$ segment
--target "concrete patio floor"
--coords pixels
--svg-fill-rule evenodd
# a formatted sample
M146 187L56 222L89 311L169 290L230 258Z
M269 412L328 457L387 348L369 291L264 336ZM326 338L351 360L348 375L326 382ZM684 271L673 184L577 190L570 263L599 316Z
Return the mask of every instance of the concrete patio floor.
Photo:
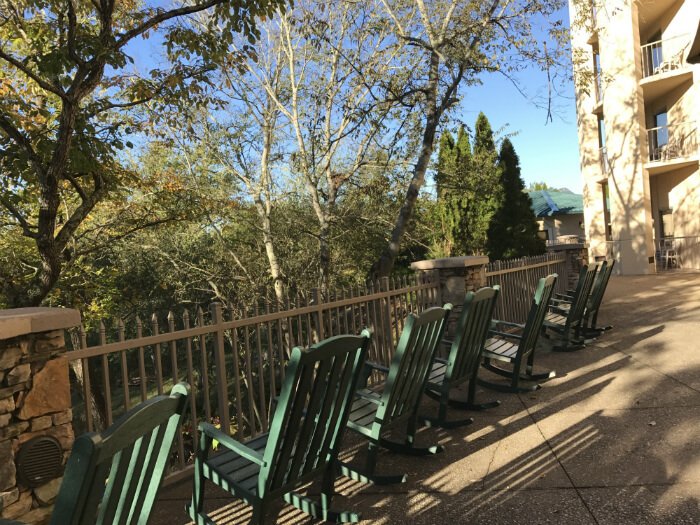
M388 453L380 455L379 472L407 472L408 483L385 487L363 485L340 477L335 485L340 494L334 501L334 508L361 511L364 524L438 523L503 524L700 524L700 273L670 272L652 276L612 277L600 316L602 324L614 324L614 329L584 349L571 353L538 352L535 367L557 370L557 377L535 392L518 395L479 390L478 400L501 399L501 407L474 414L474 424L454 430L424 429L419 433L419 443L441 443L446 451L433 457L408 458ZM183 508L192 491L189 479L162 489L151 523L172 525L189 522ZM251 512L222 493L212 489L206 505L217 524L246 524ZM362 443L347 432L344 456L361 461L364 451ZM278 524L310 523L309 519L291 507L283 507ZM434 411L437 404L427 399L423 405L425 412ZM452 418L465 413L452 411Z

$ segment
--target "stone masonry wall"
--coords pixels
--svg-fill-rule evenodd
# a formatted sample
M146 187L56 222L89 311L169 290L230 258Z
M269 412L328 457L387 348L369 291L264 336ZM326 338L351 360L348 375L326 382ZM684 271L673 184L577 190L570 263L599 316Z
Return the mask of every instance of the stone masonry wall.
M38 436L52 436L59 442L63 452L64 465L74 441L68 368L63 328L18 335L4 340L5 335L13 333L13 327L7 328L9 316L0 316L0 499L1 517L5 519L17 519L29 524L47 522L62 478L58 477L34 488L23 486L17 474L16 458L20 447L29 440Z

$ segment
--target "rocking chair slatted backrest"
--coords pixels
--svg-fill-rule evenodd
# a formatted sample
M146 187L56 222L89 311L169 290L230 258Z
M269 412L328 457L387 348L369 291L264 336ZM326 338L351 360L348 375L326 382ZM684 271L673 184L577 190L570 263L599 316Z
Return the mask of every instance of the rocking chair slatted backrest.
M551 274L539 280L525 326L523 330L519 353L525 355L535 348L546 316L551 298L554 292L554 288L558 275L556 274Z
M175 386L169 396L158 396L143 403L128 412L112 426L100 434L92 433L84 434L76 439L68 463L52 517L51 524L106 524L146 523L167 465L172 444L185 409L190 387L182 383Z
M365 331L362 336L343 335L329 338L305 350L294 348L286 370L285 379L269 432L269 438L264 454L265 465L261 468L258 484L258 493L261 497L275 493L284 493L323 470L334 457L339 441L340 430L345 427L350 402L355 391L368 348L369 332Z
M433 307L425 310L418 316L409 314L392 360L382 397L382 404L377 411L376 420L385 424L413 413L417 407L424 389L435 352L442 337L446 320L453 306L448 304L443 307Z
M478 363L491 323L494 308L501 288L497 285L491 288L486 287L474 292L467 293L455 333L455 338L451 345L445 376L445 380L454 383L469 379Z
M581 324L590 293L595 277L597 269L595 265L589 266L583 265L580 271L578 284L572 299L566 322L569 328L574 328L578 330Z
M614 260L609 261L605 260L602 264L599 270L594 284L591 291L585 314L586 321L589 323L596 318L599 309L615 264Z

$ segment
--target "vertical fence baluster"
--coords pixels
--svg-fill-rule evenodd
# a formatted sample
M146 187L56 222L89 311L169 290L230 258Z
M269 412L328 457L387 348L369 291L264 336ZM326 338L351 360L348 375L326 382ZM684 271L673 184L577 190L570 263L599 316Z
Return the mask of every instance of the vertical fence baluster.
M229 402L227 376L225 366L224 331L223 326L222 304L218 302L214 302L210 307L210 313L212 321L214 350L214 357L216 370L218 411L221 431L230 435L230 425Z
M161 357L161 347L160 343L153 344L155 369L156 377L156 383L158 394L163 394L163 377ZM154 312L151 317L152 331L152 335L156 336L159 335L159 329L157 316Z
M127 350L122 350L120 354L122 388L124 399L124 407L125 411L130 409L130 401L129 380L127 356ZM117 333L118 341L123 342L125 339L125 325L121 317L117 322Z
M258 380L258 387L259 399L258 405L259 407L263 433L268 431L268 412L265 391L264 376L264 356L265 354L262 349L261 332L259 323L254 324L257 354L257 362L258 372L257 376ZM259 307L257 301L254 305L254 316L259 317Z
M108 358L108 354L103 354L102 357L103 392L106 422L105 420L106 426L110 426L113 420L112 413L112 402L111 393L110 374ZM104 323L100 321L99 333L100 345L103 346L106 344L106 331Z
M192 453L195 454L198 449L199 438L198 433L198 426L197 405L196 403L198 386L195 383L193 367L192 336L185 338L185 350L187 373L187 380L191 388L190 403L190 411L189 418L191 427L192 441ZM190 330L190 319L188 311L185 309L182 316L183 326L184 330ZM190 459L182 457L182 461L186 462Z
M139 346L138 351L139 368L141 401L145 401L147 398L147 380L145 364L145 354L143 346ZM143 336L143 325L141 319L137 315L136 320L137 340L141 340Z
M209 377L209 371L206 338L206 333L199 336L198 344L200 355L202 384L204 401L205 401L205 416L207 422L212 422L212 418ZM204 312L202 308L198 306L197 311L197 326L203 327L205 323L204 318Z
M244 328L244 335L246 359L247 396L248 397L249 413L249 419L251 431L251 437L255 437L257 434L256 415L257 411L254 396L254 389L252 369L252 354L250 340L249 328L247 324ZM243 312L244 318L247 318L247 306L243 306Z
M240 365L239 363L240 351L238 343L238 328L233 328L231 331L233 370L234 370L234 387L236 415L236 434L239 438L244 436L243 427L244 416L242 406L241 380ZM231 321L234 319L233 312L233 304L229 308Z
M177 360L177 348L176 337L174 336L170 343L171 371L173 379L173 387L179 382L179 370ZM178 461L181 468L183 468L185 464L184 451L184 444L182 432L177 432L177 439ZM175 330L175 314L170 310L167 316L169 334L174 334Z
M90 375L89 370L88 359L85 358L81 360L83 387L83 396L85 407L85 413L87 432L94 432L94 423L92 415L92 396ZM81 323L79 330L80 341L82 350L87 348L87 339L85 329Z

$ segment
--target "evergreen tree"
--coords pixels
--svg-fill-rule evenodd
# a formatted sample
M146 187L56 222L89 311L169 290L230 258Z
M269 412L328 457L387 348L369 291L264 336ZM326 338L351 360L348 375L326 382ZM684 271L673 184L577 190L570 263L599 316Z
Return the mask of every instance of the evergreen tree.
M468 255L485 253L486 248L487 236L489 224L500 199L499 173L497 166L498 154L495 145L492 128L486 116L482 111L476 119L473 153L460 157L457 167L457 178L461 183L460 189L461 199L460 205L461 213L460 222L455 242L455 255Z
M545 242L538 235L538 228L529 195L525 191L525 185L522 179L518 156L510 140L506 138L501 145L498 164L502 194L497 211L493 215L489 228L487 248L488 254L492 260L506 259L540 254L545 252Z
M436 188L437 200L434 219L440 226L432 243L430 254L433 257L445 257L462 254L455 252L457 241L463 237L465 203L469 189L465 181L464 168L470 165L471 157L471 147L468 134L463 125L459 127L456 140L450 132L443 133L440 139L438 154L438 161L436 177Z

